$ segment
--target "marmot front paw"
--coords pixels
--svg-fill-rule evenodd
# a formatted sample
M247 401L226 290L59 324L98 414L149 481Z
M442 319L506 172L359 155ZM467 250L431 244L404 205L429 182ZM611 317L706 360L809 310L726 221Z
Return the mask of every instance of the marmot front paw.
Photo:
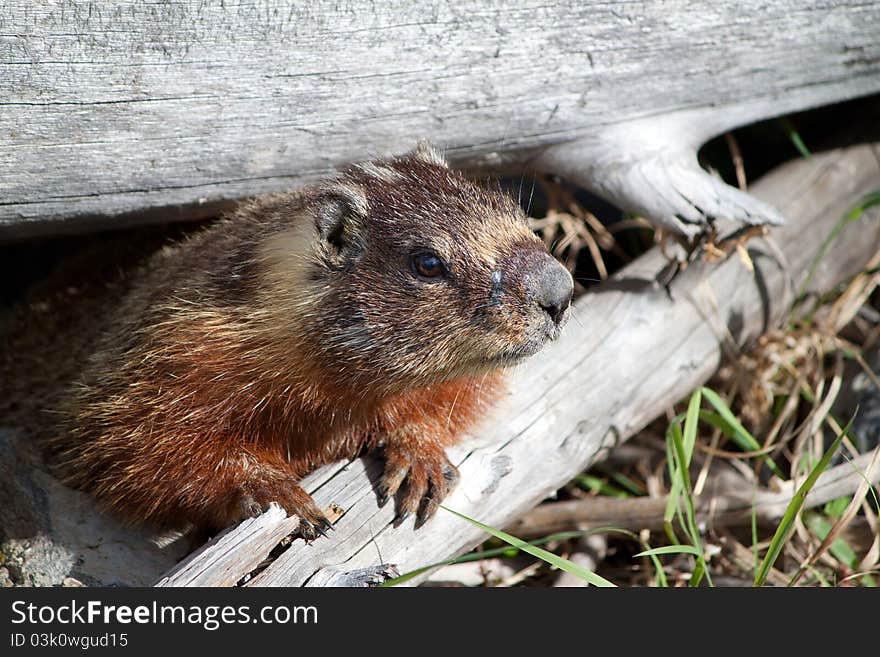
M296 533L305 540L314 540L320 535L327 536L326 530L333 529L332 523L317 505L309 494L291 479L286 478L278 480L262 480L243 486L241 490L240 507L244 517L256 517L266 510L271 502L276 502L290 515L297 515L300 520Z
M394 522L396 528L411 514L417 512L416 529L433 516L442 501L455 487L459 478L458 470L448 459L442 446L422 443L411 447L390 443L384 446L385 468L378 487L380 507L385 505L390 497L394 497L405 480L405 492L397 505L397 516Z

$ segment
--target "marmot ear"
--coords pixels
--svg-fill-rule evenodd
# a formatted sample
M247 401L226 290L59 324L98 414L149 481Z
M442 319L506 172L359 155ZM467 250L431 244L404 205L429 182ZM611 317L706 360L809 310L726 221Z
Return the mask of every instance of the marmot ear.
M339 265L357 256L364 249L363 229L368 210L368 202L362 189L358 186L336 183L326 187L319 192L316 199L315 222L319 241L323 251L331 263Z
M448 164L442 154L426 139L422 139L417 144L412 153L414 157L428 163L448 168Z

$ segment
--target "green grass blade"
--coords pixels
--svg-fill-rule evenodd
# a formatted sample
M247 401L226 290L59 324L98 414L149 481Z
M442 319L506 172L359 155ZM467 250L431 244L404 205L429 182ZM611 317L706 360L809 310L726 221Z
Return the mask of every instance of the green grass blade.
M753 491L751 511L751 533L753 553L753 561L755 573L757 571L759 564L758 536L757 523L757 507L756 503L757 499L757 483Z
M676 472L676 459L674 453L674 435L681 439L682 431L679 419L674 419L667 428L666 437L667 465L670 478L670 489L664 514L664 529L670 542L679 545L680 541L675 533L672 522L679 508L679 499L681 491L681 479Z
M393 587L406 582L434 568L460 562L453 560L446 562L439 562L422 567L406 573L394 578L389 579L383 582L378 586L382 587Z
M481 560L499 556L513 556L509 553L519 554L518 549L506 544L502 547L486 549L478 552L471 552L455 558L430 564L388 580L381 584L380 587L391 587L403 583L430 570L444 566ZM642 545L646 550L650 550L650 545L641 539L637 533L615 526L601 526L586 530L574 530L554 533L528 542L532 545L541 545L556 541L564 541L592 535L610 533L623 535ZM648 555L655 569L657 586L667 588L668 584L662 564L656 556Z
M853 423L855 416L853 416L809 474L790 502L781 521L774 534L767 552L755 576L753 585L757 587L763 586L769 573L793 530L795 519L802 509L808 494L821 474L827 467L833 455L837 450Z
M637 554L633 555L634 557L662 555L669 554L689 554L697 556L701 556L700 551L696 547L689 545L670 545L646 550Z
M599 493L599 494L617 499L625 499L633 497L629 492L610 483L605 481L601 478L587 473L583 473L575 477L574 481L582 489Z
M656 555L648 555L655 569L655 582L657 587L662 588L668 588L668 583L663 566L659 559Z
M699 387L691 396L686 414L682 440L686 461L683 465L684 468L688 468L690 464L696 441L697 430L700 417L700 408L702 401L702 392Z
M708 572L708 568L702 555L696 558L697 560L692 575L689 582L689 587L694 588L698 587L702 581L703 577L705 576L710 586L713 586Z
M852 568L856 568L858 564L858 558L855 552L843 538L839 537L832 542L829 548L829 552L839 561ZM821 540L825 540L833 525L820 514L816 513L805 514L804 521L808 529Z
M513 556L509 553L518 554L518 550L506 544L502 547L492 548L476 552L471 552L451 559L433 563L385 581L380 586L386 587L395 586L403 583L427 571L444 566L481 560L499 556ZM624 534L639 542L638 536L634 533L618 527L608 526L603 526L587 530L580 530L556 533L528 542L533 545L540 545L555 541L562 541L594 534L611 533L615 532Z
M615 483L632 496L638 497L647 495L645 488L623 473L613 471L608 474Z
M811 159L812 155L792 123L788 118L780 118L779 122L794 146L802 157L806 159Z
M842 217L835 225L822 244L808 271L808 273L801 286L796 297L796 302L804 298L806 291L816 272L819 266L826 255L828 250L843 229L849 224L858 219L870 208L880 204L880 190L875 190L862 199L859 205Z
M695 566L689 585L693 587L698 587L704 575L708 576L708 569L703 558L703 549L696 521L689 467L696 435L696 427L699 417L699 408L701 401L701 394L699 388L692 396L690 400L683 433L672 432L673 448L677 463L676 471L681 481L681 487L685 503L685 520L683 524L697 553ZM685 440L692 438L689 442L690 450L685 447Z
M728 435L742 448L747 451L755 451L761 449L761 445L743 426L720 396L709 388L703 387L702 392L706 399L715 409L717 413L732 433ZM786 478L771 457L765 455L763 459L772 471L781 478Z
M697 530L693 502L693 497L689 469L696 441L700 407L702 400L702 395L699 387L691 396L686 414L683 432L675 436L673 445L678 464L677 471L681 480L681 487L686 500L685 513L686 523L683 523L691 536L693 544L699 547L699 535Z
M671 523L679 507L678 503L682 490L682 484L683 480L676 464L680 463L673 452L676 441L681 442L684 448L684 453L686 458L685 469L689 467L695 443L702 395L698 388L690 398L687 412L673 419L666 432L667 454L667 462L671 484L667 504L664 515L664 524L669 525L671 530ZM682 429L682 420L684 420L684 429ZM677 538L673 541L678 544Z
M615 587L616 585L595 573L572 562L502 531L491 527L451 509L441 504L441 508L470 523L497 538L564 571L575 575L592 585L599 587Z
M820 571L813 566L807 567L807 572L808 572L815 577L821 587L829 588L832 587L831 583L824 577Z
M823 507L823 512L830 517L837 519L843 514L851 502L853 496L843 496L827 502ZM824 536L819 537L824 539Z

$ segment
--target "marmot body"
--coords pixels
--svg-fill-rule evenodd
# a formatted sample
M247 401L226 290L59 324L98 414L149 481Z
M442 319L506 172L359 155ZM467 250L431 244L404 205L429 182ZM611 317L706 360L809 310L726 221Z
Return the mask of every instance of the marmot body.
M398 496L399 515L417 513L420 522L431 515L458 478L443 450L476 422L501 389L501 368L533 353L557 334L567 315L572 280L529 229L521 209L503 194L477 187L453 171L425 144L408 155L349 167L332 181L250 202L202 232L155 254L130 280L121 304L111 309L102 334L61 407L62 425L52 443L67 483L91 493L126 519L166 528L191 524L213 531L276 502L302 519L305 535L320 529L327 519L297 482L319 465L377 449L387 462L379 491L382 498Z

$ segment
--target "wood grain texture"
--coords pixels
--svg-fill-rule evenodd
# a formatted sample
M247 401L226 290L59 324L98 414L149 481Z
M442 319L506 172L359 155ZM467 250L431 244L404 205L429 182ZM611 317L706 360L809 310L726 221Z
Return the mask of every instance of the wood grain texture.
M561 339L515 371L510 395L468 444L450 451L461 472L461 483L445 505L495 527L503 527L542 500L708 378L718 366L724 349L747 344L784 317L820 246L833 227L862 196L880 186L880 152L877 145L863 145L787 164L755 185L753 192L797 220L771 231L769 239L750 240L747 248L756 270L752 274L736 255L719 264L694 264L673 282L670 296L653 281L665 260L656 250L649 253L574 304L573 317ZM425 527L414 531L412 518L396 529L390 527L394 512L390 505L378 509L373 484L381 470L376 461L361 459L351 463L327 466L303 482L321 507L336 502L346 510L330 537L308 545L299 540L247 584L252 586L325 584L343 580L339 575L394 564L401 573L439 562L468 550L486 537L480 530L442 510ZM817 270L809 289L822 291L855 272L880 248L880 208L874 208L844 229Z
M156 586L234 586L246 574L255 570L284 537L294 531L299 523L299 518L295 516L288 517L284 510L274 503L260 517L245 520L234 528L215 537L164 575Z
M429 137L447 150L456 164L497 167L502 163L562 170L623 206L680 230L693 230L715 212L746 222L778 219L771 209L712 186L695 165L694 149L712 135L755 120L880 91L880 6L877 2L804 0L723 2L671 0L545 3L419 0L403 4L366 1L301 3L290 0L180 0L172 2L57 0L6 0L0 8L0 239L201 216L214 212L233 199L275 190L327 173L339 164L411 148L418 137ZM540 156L546 147L575 141L575 150Z

